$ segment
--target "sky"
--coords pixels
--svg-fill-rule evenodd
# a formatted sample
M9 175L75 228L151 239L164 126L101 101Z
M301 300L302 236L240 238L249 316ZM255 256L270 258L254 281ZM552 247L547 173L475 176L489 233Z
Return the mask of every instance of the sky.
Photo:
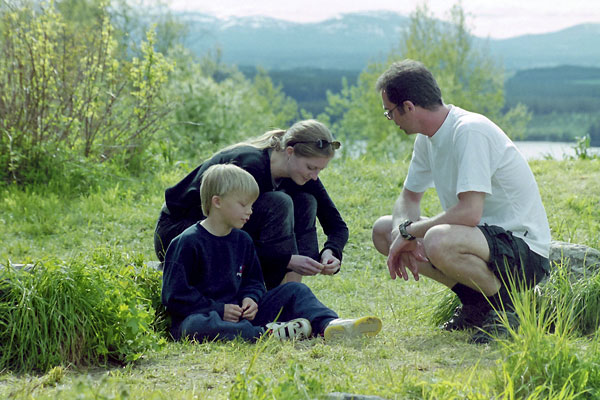
M462 6L468 17L467 22L473 34L480 37L505 38L528 34L548 33L583 23L600 23L600 0L462 0ZM296 22L318 22L346 13L374 10L390 10L408 16L420 5L424 4L425 0L171 0L167 1L174 10L191 10L207 13L221 18L260 15ZM426 0L429 9L437 18L448 20L448 11L455 2L447 0Z

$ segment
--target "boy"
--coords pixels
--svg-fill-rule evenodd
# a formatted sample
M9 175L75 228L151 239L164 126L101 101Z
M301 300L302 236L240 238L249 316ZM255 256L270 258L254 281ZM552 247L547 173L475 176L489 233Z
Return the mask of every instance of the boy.
M324 306L305 284L294 282L283 284L266 293L261 270L252 239L241 229L252 213L252 204L258 197L259 189L255 180L248 172L232 164L219 164L210 167L204 174L200 190L202 211L207 218L191 226L173 240L166 251L163 276L162 301L172 318L171 334L176 340L185 337L201 340L225 339L231 340L238 336L245 340L254 341L267 332L282 340L307 338L313 335L322 335L327 339L341 336L362 334L374 337L382 327L378 317L366 317L350 320L340 320L335 312Z

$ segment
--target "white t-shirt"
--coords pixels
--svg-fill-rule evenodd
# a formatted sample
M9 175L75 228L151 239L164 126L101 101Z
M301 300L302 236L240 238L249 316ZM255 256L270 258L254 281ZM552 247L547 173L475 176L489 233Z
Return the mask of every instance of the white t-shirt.
M439 130L431 138L419 133L415 141L412 158L404 185L409 190L420 193L431 187L435 187L443 209L447 210L458 203L458 193L473 191L486 193L481 224L496 225L513 232L516 237L522 238L535 253L548 258L551 237L547 218L534 176L527 162L514 144L497 125L482 115L466 111L458 107L449 105L450 112Z

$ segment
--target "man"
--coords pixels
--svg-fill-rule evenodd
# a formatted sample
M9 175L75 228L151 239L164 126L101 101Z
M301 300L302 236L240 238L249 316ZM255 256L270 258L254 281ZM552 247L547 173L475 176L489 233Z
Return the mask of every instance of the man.
M441 327L446 330L481 328L472 338L472 342L483 343L491 341L490 333L499 335L507 333L500 321L504 317L513 325L519 324L512 310L508 288L513 280L519 288L532 288L548 274L550 234L547 218L533 174L524 158L503 131L486 117L443 103L439 86L430 71L419 61L405 60L393 64L379 77L376 86L383 99L384 115L408 135L417 134L412 157L402 191L394 206L392 215L380 217L373 226L373 241L377 250L388 257L387 262L391 278L401 277L408 281L407 268L417 281L422 274L441 283L456 293L462 304L451 319ZM444 212L430 218L420 216L420 203L425 189L435 187ZM499 310L507 310L503 317Z

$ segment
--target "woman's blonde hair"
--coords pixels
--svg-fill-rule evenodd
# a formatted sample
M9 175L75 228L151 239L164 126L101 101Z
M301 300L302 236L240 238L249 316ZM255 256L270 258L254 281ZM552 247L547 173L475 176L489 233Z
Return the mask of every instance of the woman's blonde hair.
M217 164L209 167L203 174L200 189L200 195L202 211L205 216L208 216L211 208L212 200L213 196L225 196L232 193L247 197L250 200L255 201L259 195L259 187L253 176L248 172L238 166L231 164Z
M333 145L334 139L329 129L322 123L313 119L299 121L294 124L287 130L271 130L258 137L227 147L225 150L245 145L249 145L261 149L270 148L277 151L282 151L288 146L293 146L296 154L301 157L321 157L332 158L335 153L335 149ZM338 148L340 144L336 141Z

